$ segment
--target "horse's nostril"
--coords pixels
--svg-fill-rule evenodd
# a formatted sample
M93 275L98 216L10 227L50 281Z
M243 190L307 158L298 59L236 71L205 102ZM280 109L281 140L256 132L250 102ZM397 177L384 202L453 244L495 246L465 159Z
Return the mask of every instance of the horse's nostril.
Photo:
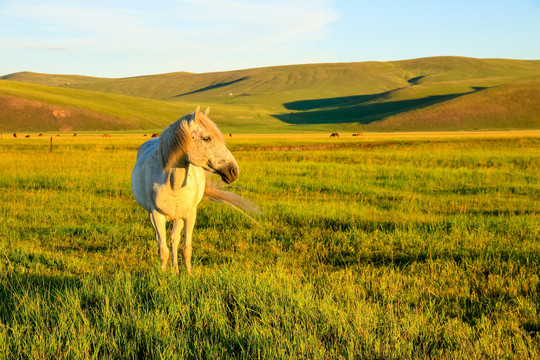
M232 167L230 171L232 176L235 178L239 177L238 176L238 168L236 167Z

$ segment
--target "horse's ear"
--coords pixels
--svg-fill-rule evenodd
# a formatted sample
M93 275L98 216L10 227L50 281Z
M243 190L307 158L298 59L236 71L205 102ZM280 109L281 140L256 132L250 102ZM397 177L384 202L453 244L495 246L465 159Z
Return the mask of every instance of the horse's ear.
M208 117L210 113L210 107L207 107L206 112L205 110L204 115Z
M194 121L197 122L199 121L200 113L200 106L197 106L196 110L195 111Z

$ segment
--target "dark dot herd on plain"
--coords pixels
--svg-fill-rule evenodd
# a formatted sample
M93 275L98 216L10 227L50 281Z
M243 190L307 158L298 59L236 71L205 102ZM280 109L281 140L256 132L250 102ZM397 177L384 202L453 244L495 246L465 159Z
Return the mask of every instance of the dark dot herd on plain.
M332 137L338 137L340 136L339 133L333 133L329 136ZM353 133L352 136L363 136L363 134L359 132L357 133Z
M158 137L161 135L159 134L152 134L151 137L153 138ZM105 137L111 137L111 134L107 133L106 133L102 136ZM13 137L16 138L18 138L19 135L17 133L13 133ZM45 135L42 133L41 133L37 136L42 137ZM26 135L25 138L30 138L30 135ZM145 137L146 137L149 135L147 134L142 135ZM77 133L74 133L73 136L77 136ZM55 135L58 137L61 135L59 134Z
M363 134L359 132L357 133L353 133L352 136L363 136ZM332 137L339 137L339 133L333 133L329 136ZM160 134L155 133L150 136L153 138L155 138L160 136ZM107 133L102 136L104 137L110 137L112 136L108 133ZM13 137L15 138L19 137L17 133L13 133ZM40 137L44 136L43 132L38 135ZM26 135L25 138L30 138L30 135ZM232 137L233 136L231 132L228 137ZM148 134L147 134L142 135L147 138ZM73 136L77 136L77 133L74 133ZM60 134L55 135L58 136L60 136Z

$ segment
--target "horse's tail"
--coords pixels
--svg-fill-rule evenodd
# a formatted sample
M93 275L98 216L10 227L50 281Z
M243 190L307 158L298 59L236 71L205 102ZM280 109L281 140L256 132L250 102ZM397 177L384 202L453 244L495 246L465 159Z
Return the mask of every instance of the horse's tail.
M211 181L207 179L204 192L204 196L208 199L215 202L224 203L232 207L242 213L257 224L258 222L245 212L245 211L261 214L261 211L255 204L239 195L232 192L220 190L221 184L216 182Z

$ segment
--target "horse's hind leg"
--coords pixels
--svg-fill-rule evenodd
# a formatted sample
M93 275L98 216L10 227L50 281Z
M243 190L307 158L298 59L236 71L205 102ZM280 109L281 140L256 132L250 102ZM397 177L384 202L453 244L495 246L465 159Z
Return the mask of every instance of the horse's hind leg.
M170 253L166 243L166 218L161 214L154 209L150 214L150 219L155 230L156 234L156 238L158 245L158 250L160 258L160 262L162 270L165 270L166 268Z
M181 238L181 231L183 227L183 220L176 219L173 223L173 227L171 233L172 260L173 270L178 274L179 270L178 269L178 248Z

